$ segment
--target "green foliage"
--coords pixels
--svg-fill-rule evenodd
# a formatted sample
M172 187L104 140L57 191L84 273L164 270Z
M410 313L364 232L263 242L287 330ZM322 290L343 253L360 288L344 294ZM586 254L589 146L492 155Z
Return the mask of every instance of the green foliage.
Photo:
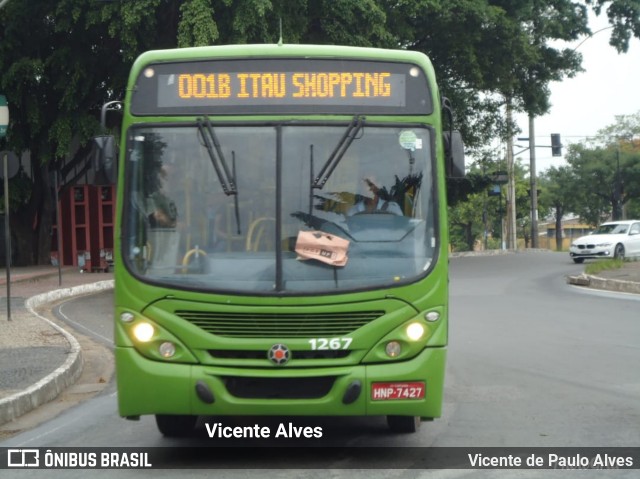
M633 198L628 202L627 207L627 217L630 218L640 218L640 198Z
M613 28L609 43L619 52L627 52L629 47L629 41L632 35L636 37L640 37L640 3L634 0L585 0L586 5L593 6L594 11L599 15L605 10L610 24Z
M557 49L550 46L552 40L573 40L588 33L586 11L584 6L568 0L548 2L534 0L502 1L454 0L444 1L425 0L414 2L389 2L388 16L402 46L428 53L440 77L442 91L455 104L467 147L472 149L485 144L487 138L505 138L513 134L514 126L504 122L504 106L507 101L517 110L523 110L538 116L549 110L549 83L573 75L580 70L580 55L570 49Z
M27 203L32 193L33 183L21 167L18 172L11 180L9 186L9 205L11 213L13 214L17 213L22 206ZM2 181L0 184L0 198L4 198L4 186ZM0 212L4 215L4 201L0 201Z
M621 219L623 206L634 198L640 198L640 141L634 139L640 135L640 112L634 115L624 115L616 117L616 123L600 130L597 138L578 144L570 145L566 158L580 187L576 192L577 203L573 212L579 215L590 224L596 225L610 216L616 219Z
M308 2L308 26L306 39L309 43L328 44L338 44L375 47L396 47L395 36L387 30L386 14L383 8L382 2L374 0L322 0Z
M506 214L506 185L496 183L496 175L499 171L506 175L505 160L494 160L491 150L486 150L480 160L470 165L470 171L464 179L448 179L449 216L451 241L458 250L469 250L479 241L486 242L489 249L494 238L493 244L499 246L503 220ZM516 226L527 242L529 241L530 223L530 182L527 176L527 169L517 158L514 166L516 209ZM489 237L484 241L485 229ZM539 211L544 213L545 209L544 205ZM499 194L493 190L498 187Z
M552 216L556 219L561 219L567 213L576 211L580 204L580 189L573 171L569 166L561 166L559 167L551 167L539 176L539 184L542 190L539 199L541 204L548 208Z
M587 264L585 267L585 273L591 275L595 275L603 271L610 270L621 269L624 265L624 261L620 259L608 259L604 260L599 260L595 262Z
M470 194L467 201L460 203L454 207L449 207L450 241L456 251L472 251L477 240L483 236L483 213L487 208L487 197L481 193Z
M177 36L177 43L179 47L196 46L204 46L214 44L219 37L219 32L214 19L214 13L209 0L191 0L184 3L180 6L181 21L179 22Z

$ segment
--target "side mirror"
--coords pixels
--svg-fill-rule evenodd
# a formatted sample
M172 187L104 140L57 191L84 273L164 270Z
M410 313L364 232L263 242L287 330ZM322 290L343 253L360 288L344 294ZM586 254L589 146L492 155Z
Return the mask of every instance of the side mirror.
M465 164L464 145L461 134L457 129L452 131L445 131L443 135L445 150L445 162L447 170L447 174L449 177L460 178L465 177Z
M117 180L117 163L115 142L115 138L111 134L94 137L93 167L94 173L93 185L108 185L115 184Z

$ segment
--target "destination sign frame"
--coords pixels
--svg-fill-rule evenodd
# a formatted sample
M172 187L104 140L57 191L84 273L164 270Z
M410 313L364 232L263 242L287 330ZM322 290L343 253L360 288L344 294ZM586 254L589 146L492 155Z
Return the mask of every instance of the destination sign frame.
M141 70L131 100L131 113L135 115L159 115L300 114L388 114L425 115L433 112L433 102L424 71L414 64L360 60L310 59L269 59L258 58L254 59L192 61L151 64Z

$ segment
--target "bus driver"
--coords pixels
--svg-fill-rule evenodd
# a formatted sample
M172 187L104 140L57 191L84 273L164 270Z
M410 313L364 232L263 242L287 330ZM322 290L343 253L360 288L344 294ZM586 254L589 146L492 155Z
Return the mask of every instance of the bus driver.
M373 195L373 197L362 196L360 200L355 203L347 212L347 216L363 213L371 213L384 212L400 216L403 215L400 205L396 202L392 200L386 199L380 196L381 188L377 185L376 180L373 176L366 176L363 180Z

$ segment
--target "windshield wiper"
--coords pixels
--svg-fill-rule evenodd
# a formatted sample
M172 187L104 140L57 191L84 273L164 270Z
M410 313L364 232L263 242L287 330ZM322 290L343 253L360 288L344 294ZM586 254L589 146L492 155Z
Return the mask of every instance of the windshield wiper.
M360 116L355 116L342 137L336 146L326 162L318 174L312 182L311 188L322 189L348 149L353 141L363 127L365 122L365 118Z
M226 195L237 195L237 190L234 177L228 167L219 142L210 122L206 116L201 119L197 119L198 128L204 142L206 148L223 190Z
M207 151L224 193L228 196L234 195L235 214L237 227L237 234L241 234L240 225L239 213L238 192L236 182L235 153L232 151L232 168L230 172L220 144L208 117L206 116L197 119L198 130L202 138Z

